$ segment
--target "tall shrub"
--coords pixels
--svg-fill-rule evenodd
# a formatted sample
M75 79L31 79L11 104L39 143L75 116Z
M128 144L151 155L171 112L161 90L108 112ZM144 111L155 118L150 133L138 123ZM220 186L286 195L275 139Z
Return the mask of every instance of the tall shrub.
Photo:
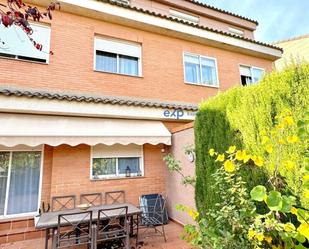
M244 149L253 154L259 154L263 153L263 142L261 138L261 133L274 125L276 115L287 109L291 110L294 120L298 121L304 119L304 113L309 111L309 64L291 66L282 72L274 72L266 76L259 84L248 87L237 87L220 94L213 98L201 103L195 123L196 175L196 201L198 209L201 214L214 207L214 204L220 199L210 188L215 183L211 176L217 168L216 164L211 158L208 152L211 147L218 151L222 151L233 144L240 148ZM252 169L242 169L243 178L248 184L249 189L266 179L265 175ZM286 180L288 185L293 193L301 197L302 193L298 193L300 181L298 175L292 175L288 172L279 172ZM292 157L298 162L299 168L302 163L301 156L307 145L300 143L298 147L292 151L288 148L281 152L283 157ZM272 170L270 165L267 170Z

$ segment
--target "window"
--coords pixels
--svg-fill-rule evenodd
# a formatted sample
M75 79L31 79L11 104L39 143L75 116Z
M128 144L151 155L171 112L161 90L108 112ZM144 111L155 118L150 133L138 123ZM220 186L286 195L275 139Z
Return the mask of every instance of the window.
M182 12L176 10L170 9L169 11L171 16L178 19L186 21L193 23L199 23L199 17Z
M264 69L254 67L242 66L241 64L240 68L241 84L244 86L250 85L259 82L262 77L264 73Z
M242 37L244 37L244 31L243 30L231 27L228 28L228 29L231 34L236 35Z
M131 176L142 176L144 171L143 168L143 151L141 146L131 144L129 145L115 145L111 146L103 145L97 145L92 148L91 176L92 179L99 179L110 178L125 177L128 169Z
M191 83L195 84L202 85L217 87L219 86L217 71L217 64L215 59L199 55L185 54L184 57L185 76L185 80L187 83Z
M111 1L116 2L128 5L129 4L129 0L113 0Z
M95 37L95 70L104 72L121 74L135 76L141 76L141 47L139 44L116 40L100 38Z
M48 63L49 59L50 47L50 27L36 24L30 24L33 30L33 34L30 36L37 42L43 45L42 52L35 48L33 44L28 37L21 28L14 25L6 29L1 23L0 26L0 38L3 43L0 43L0 56L10 58L24 60L34 61L39 62Z
M0 151L0 217L13 216L24 214L29 214L38 212L39 196L41 165L41 151Z

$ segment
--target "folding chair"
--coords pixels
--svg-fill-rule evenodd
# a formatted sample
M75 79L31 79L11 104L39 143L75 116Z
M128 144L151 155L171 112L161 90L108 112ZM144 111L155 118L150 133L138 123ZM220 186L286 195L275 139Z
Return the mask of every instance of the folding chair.
M140 202L141 206L139 207L142 212L138 220L137 245L140 237L144 236L145 238L155 236L162 236L165 242L167 241L166 238L165 231L164 227L167 222L166 199L163 195L159 194L153 195L147 195L140 197ZM154 233L147 233L150 229L154 229Z

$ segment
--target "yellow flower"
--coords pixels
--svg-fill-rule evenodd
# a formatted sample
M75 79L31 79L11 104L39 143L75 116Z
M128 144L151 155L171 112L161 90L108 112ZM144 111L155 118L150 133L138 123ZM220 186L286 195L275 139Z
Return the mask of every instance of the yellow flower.
M289 223L284 224L284 229L286 232L290 232L295 231L296 228L295 227L292 223L288 222Z
M269 137L265 136L262 136L261 141L261 142L263 145L267 143L269 141Z
M284 124L279 124L275 127L279 130L285 129L284 128Z
M304 175L303 178L303 180L309 180L309 175Z
M249 240L250 239L254 238L256 234L254 230L250 229L249 228L248 235Z
M262 234L257 234L256 237L258 240L259 241L263 241L264 239L264 235Z
M289 160L285 162L284 165L288 170L293 170L295 167L295 163L292 161Z
M215 150L214 149L210 149L209 151L209 155L212 156L214 156L215 152Z
M279 141L279 144L283 145L287 144L286 143L284 139L279 139L278 143Z
M272 241L272 237L268 236L266 236L265 239L265 241L269 243L270 245Z
M239 162L240 161L244 160L245 154L246 156L246 151L244 150L238 150L236 153L236 158Z
M225 158L225 155L223 154L219 154L216 160L217 161L223 162Z
M231 154L235 152L236 148L236 146L230 146L227 152L227 153Z
M243 163L246 163L250 160L251 156L246 154L244 157L243 161L245 162Z
M297 215L297 209L294 207L291 208L291 213L295 215Z
M300 234L304 236L308 239L309 239L309 225L306 223L302 223L298 228L297 230Z
M270 155L273 151L273 147L270 143L269 145L267 145L265 149L266 149L266 150Z
M298 142L299 138L295 135L291 135L293 136L288 136L287 139L288 143L294 143Z
M264 162L262 158L258 156L258 157L255 158L254 162L256 166L261 167L263 166Z
M230 160L226 160L228 161L225 161L224 166L225 171L231 173L235 171L235 167L234 163Z
M197 220L197 219L199 215L200 214L193 209L191 207L188 212L188 215L194 219L192 220Z
M284 118L284 122L288 125L293 125L294 123L294 121L292 117L290 116L288 116Z

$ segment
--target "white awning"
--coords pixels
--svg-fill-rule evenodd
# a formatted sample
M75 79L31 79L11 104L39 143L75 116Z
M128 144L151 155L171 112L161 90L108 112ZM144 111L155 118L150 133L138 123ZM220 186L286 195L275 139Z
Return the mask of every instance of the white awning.
M36 146L42 144L47 144L52 146L56 146L62 144L67 144L73 146L80 144L94 145L99 144L111 145L116 144L136 144L140 145L148 143L153 145L163 143L161 144L171 145L171 135L162 122L158 121L131 120L119 119L107 119L99 118L77 117L51 116L42 115L12 114L0 113L0 144L5 146L12 147L21 144L31 146Z

